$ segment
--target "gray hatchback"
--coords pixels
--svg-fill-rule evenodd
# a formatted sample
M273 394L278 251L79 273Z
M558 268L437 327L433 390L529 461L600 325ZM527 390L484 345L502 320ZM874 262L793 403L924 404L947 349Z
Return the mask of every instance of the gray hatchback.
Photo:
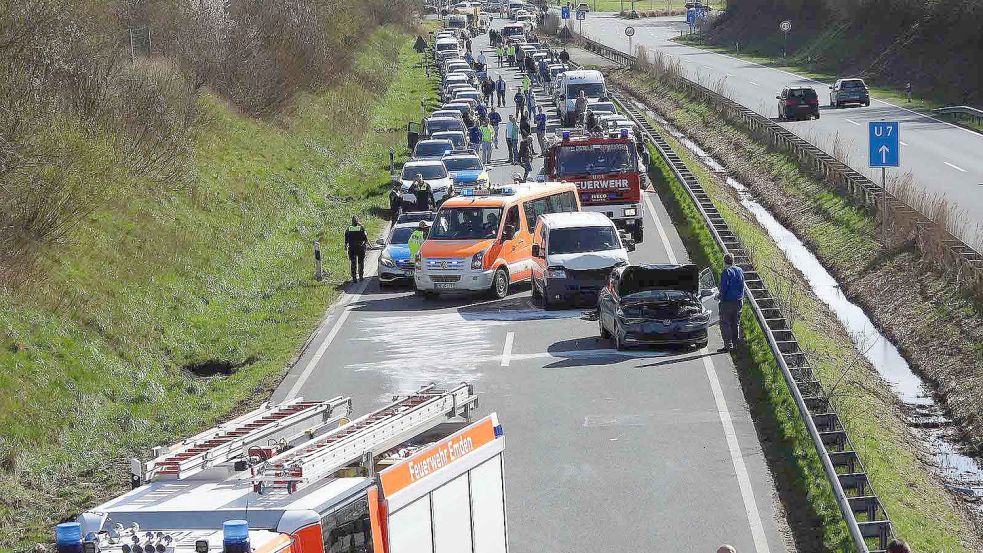
M854 104L868 106L870 105L870 98L869 89L863 80L858 78L853 78L849 79L838 79L834 85L830 86L830 107L838 107L849 104Z

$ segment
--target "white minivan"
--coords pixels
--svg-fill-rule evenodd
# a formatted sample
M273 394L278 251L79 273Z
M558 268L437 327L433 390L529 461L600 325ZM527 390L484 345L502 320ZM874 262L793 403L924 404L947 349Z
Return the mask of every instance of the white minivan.
M576 101L580 92L584 92L589 103L599 101L608 97L604 77L599 70L573 70L561 73L554 89L557 104L563 126L571 127L576 125Z
M565 212L540 215L537 219L532 243L532 293L535 298L540 298L545 309L558 303L579 300L592 304L596 303L598 291L605 285L612 269L629 263L628 252L634 250L634 244L623 242L618 230L610 218L599 212Z

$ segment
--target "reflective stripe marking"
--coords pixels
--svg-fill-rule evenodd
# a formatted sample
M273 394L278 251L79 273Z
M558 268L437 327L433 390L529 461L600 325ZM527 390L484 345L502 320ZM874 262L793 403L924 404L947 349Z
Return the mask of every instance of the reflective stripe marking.
M511 355L513 345L514 337L514 331L509 331L506 335L503 351L501 359L500 366L504 367L508 367L510 365Z

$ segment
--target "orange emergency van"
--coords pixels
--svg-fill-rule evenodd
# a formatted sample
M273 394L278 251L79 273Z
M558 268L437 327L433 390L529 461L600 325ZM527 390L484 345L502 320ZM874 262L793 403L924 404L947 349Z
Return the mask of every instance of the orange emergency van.
M547 183L525 183L481 189L463 189L460 194L445 201L436 215L428 235L415 260L414 278L417 292L430 296L446 292L489 292L493 297L502 298L508 295L511 284L530 279L533 263L531 251L533 231L539 214L581 211L575 183Z

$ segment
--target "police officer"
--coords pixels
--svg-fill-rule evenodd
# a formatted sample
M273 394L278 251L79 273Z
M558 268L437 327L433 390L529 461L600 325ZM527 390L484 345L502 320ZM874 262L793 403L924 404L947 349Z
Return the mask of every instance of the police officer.
M429 210L432 198L432 191L429 183L424 180L421 174L418 173L411 187L411 192L413 192L416 198L416 207L418 211L425 211Z
M421 220L419 223L418 228L412 232L408 240L408 247L410 255L409 259L411 262L415 262L416 256L426 238L428 231L428 225L426 221Z
M364 261L368 239L365 229L354 215L351 221L351 226L345 231L345 244L347 248L350 262L352 282L360 281L364 280Z

